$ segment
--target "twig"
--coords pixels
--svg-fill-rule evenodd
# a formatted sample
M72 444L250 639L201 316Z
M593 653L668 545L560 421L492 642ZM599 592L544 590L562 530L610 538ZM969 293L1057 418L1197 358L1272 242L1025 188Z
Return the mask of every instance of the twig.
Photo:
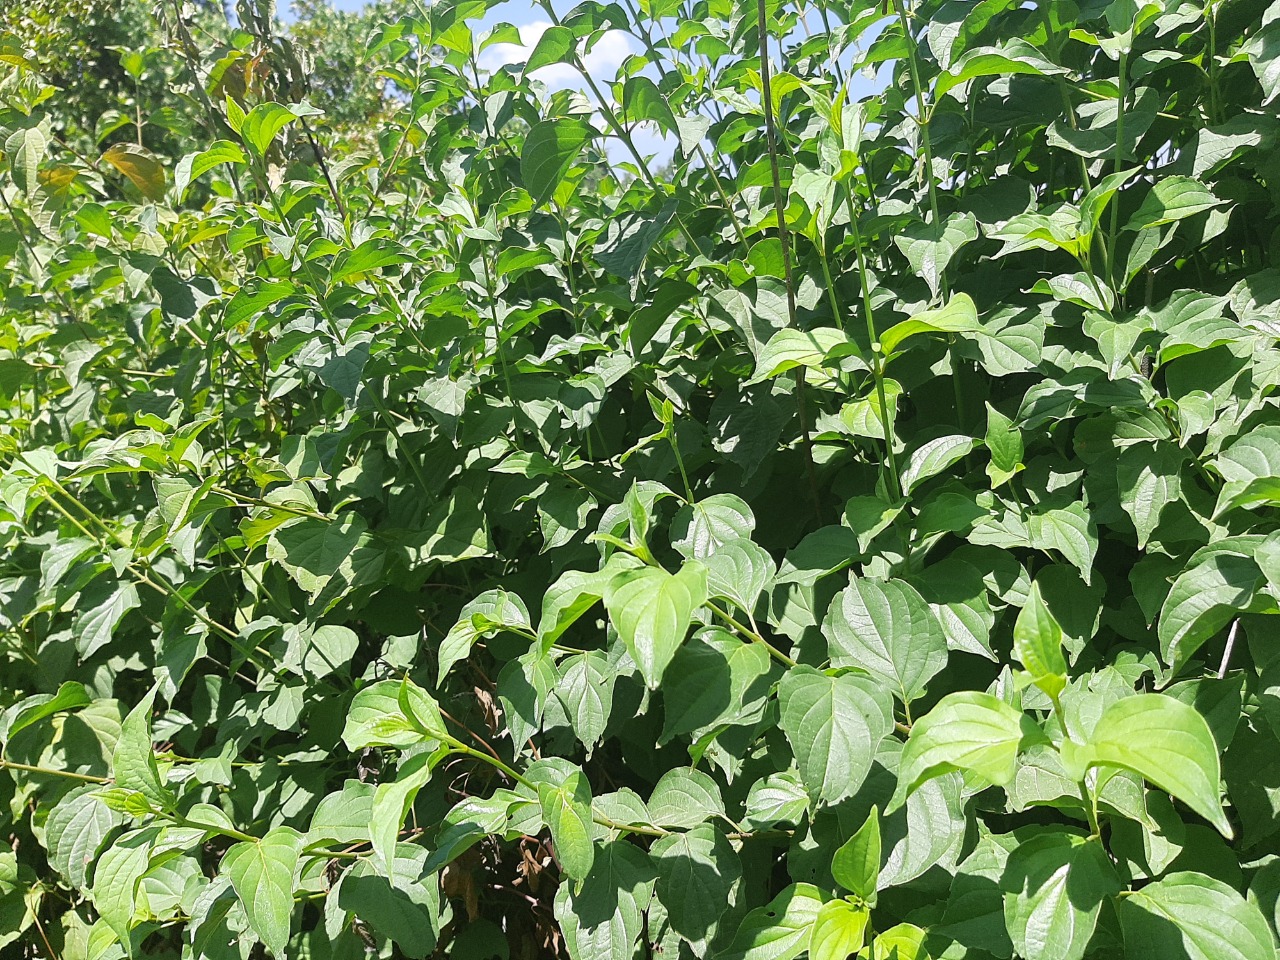
M1230 659L1233 652L1237 636L1239 625L1239 618L1233 621L1229 632L1223 655L1217 675L1217 679L1224 679L1229 666Z

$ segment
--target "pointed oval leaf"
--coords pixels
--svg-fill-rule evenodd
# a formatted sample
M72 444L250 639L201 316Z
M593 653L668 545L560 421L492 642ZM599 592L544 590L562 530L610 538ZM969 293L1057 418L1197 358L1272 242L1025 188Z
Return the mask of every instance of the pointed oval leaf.
M526 137L520 161L521 177L536 206L545 203L556 191L568 170L595 132L587 120L576 116L544 119L535 125Z
M839 349L839 356L856 356L856 348L842 330L828 327L819 327L804 331L789 329L781 330L771 336L757 357L754 375L747 383L752 384L776 377L797 367L818 368L824 365L832 354Z
M220 872L228 876L244 910L252 930L275 957L283 960L290 933L293 911L294 878L303 844L303 836L291 827L276 827L259 841L238 843L228 849L221 863Z
M833 678L808 667L790 668L779 684L780 723L795 754L802 780L813 797L827 803L834 803L856 793L870 769L878 746L893 726L891 703L888 696L873 679L848 674Z
M844 960L860 951L864 943L867 925L870 917L867 907L842 900L834 900L824 904L818 912L812 928L808 955L811 960Z
M1033 584L1027 602L1019 613L1014 626L1014 653L1030 675L1034 683L1055 701L1067 684L1067 666L1062 647L1063 630L1042 599L1038 584Z
M575 771L557 785L544 782L538 785L538 795L544 818L551 833L557 859L568 877L580 882L589 874L594 858L594 847L592 835L591 791L585 776L581 771Z
M920 313L885 330L880 337L880 348L885 357L891 357L902 343L910 337L924 333L963 333L981 330L974 302L968 294L961 293L954 296L942 307Z
M1259 909L1222 881L1195 872L1177 872L1169 875L1121 899L1118 910L1124 935L1125 955L1133 960L1165 960L1184 957L1188 960L1273 960L1276 950L1267 922Z
M874 805L861 828L835 852L832 862L832 874L837 883L874 907L881 862L881 839L878 807Z
M438 704L427 692L406 679L379 681L358 691L348 711L342 736L343 741L350 750L358 750L371 746L403 747L433 741L447 735Z
M909 703L923 695L928 681L946 666L948 655L946 637L941 625L925 601L913 587L901 580L882 581L861 577L855 579L833 600L823 623L832 665L836 667L856 666L887 682L901 702Z
M112 757L112 772L117 786L123 789L140 793L155 807L166 810L172 809L176 803L175 795L162 782L155 757L151 723L151 714L156 692L154 686L124 720Z
M707 569L698 561L686 561L675 575L653 566L623 572L612 579L605 588L604 601L610 617L650 688L656 690L666 669L687 634L693 614L707 599Z
M264 157L277 136L288 125L299 118L294 111L280 103L269 102L256 105L247 115L240 126L239 133L244 142L260 157Z
M670 834L656 840L649 852L658 874L655 890L658 899L666 909L672 928L688 939L699 940L714 930L716 923L727 908L731 891L741 878L742 868L737 854L724 834L709 824L702 824L685 833Z
M1005 785L1012 781L1016 770L1016 758L1024 733L1024 722L1030 723L1022 713L998 698L986 693L967 691L947 695L928 714L915 722L902 753L898 786L887 813L897 809L916 788L927 780L952 770L975 774L997 785Z
M113 167L129 179L140 192L150 200L157 201L163 198L166 187L165 168L157 159L141 147L123 143L115 143L103 153L101 159Z
M1085 748L1091 764L1106 764L1131 770L1184 803L1211 823L1226 837L1232 837L1232 830L1223 810L1220 795L1220 765L1217 746L1207 722L1194 707L1163 694L1139 694L1113 703L1104 710Z
M717 960L792 960L806 949L810 940L812 928L823 905L822 893L817 887L806 883L796 883L787 887L766 906L754 909L745 917L727 948L717 955Z
M1030 960L1082 960L1092 937L1103 902L1120 890L1120 880L1101 842L1058 828L1046 828L1045 832L1029 838L1012 850L1003 878L1005 923L1018 956Z

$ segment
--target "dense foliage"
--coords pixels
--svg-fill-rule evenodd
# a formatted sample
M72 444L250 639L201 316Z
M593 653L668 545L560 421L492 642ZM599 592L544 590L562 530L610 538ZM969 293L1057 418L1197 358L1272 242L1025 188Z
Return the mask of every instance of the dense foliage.
M490 0L412 4L346 20L319 4L290 32L248 0L233 28L214 10L159 4L93 113L66 86L84 84L47 36L11 17L0 50L0 746L0 945L20 956L600 958L941 958L1274 960L1280 886L1280 393L1280 5L1274 0L927 0L845 4L654 0L557 8L524 63L492 68L491 45L520 42L514 26L474 29ZM635 49L611 84L585 70L586 51L614 29ZM664 133L675 155L662 169L636 145L640 129ZM579 72L586 93L544 86L545 69ZM883 93L855 99L858 72L878 71Z

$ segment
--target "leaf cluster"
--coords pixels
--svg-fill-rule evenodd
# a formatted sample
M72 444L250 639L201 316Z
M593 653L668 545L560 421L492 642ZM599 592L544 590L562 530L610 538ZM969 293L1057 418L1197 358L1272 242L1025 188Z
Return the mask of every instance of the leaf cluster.
M67 959L329 957L1081 960L1275 960L1280 896L1280 657L1273 636L1280 605L1280 182L1276 159L1280 5L1247 0L731 4L725 0L544 6L550 25L520 62L485 71L489 49L521 40L512 24L477 27L496 3L446 0L344 19L321 5L291 34L246 0L237 26L204 30L192 10L157 8L156 43L119 53L126 84L94 131L28 36L0 39L0 821L0 948ZM632 51L611 81L587 70L588 52L620 31ZM641 147L655 131L673 150L661 166ZM582 90L546 85L568 70Z

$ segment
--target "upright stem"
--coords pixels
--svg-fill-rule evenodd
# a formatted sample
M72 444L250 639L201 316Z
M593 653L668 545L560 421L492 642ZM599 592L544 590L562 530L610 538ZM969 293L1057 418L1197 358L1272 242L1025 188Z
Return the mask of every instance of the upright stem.
M1128 51L1122 51L1119 58L1118 97L1117 111L1116 142L1114 156L1114 172L1120 172L1124 161L1125 108L1128 91ZM1110 223L1108 233L1108 238L1111 249L1115 249L1118 227L1119 203L1113 199L1110 208ZM1115 264L1113 260L1108 264L1111 289L1116 290Z
M908 65L915 97L917 113L916 120L921 137L921 142L925 163L925 175L931 212L935 226L940 226L939 210L934 172L934 158L931 141L928 111L923 93L923 84L915 39L911 31L904 0L894 0L909 55Z
M778 157L778 141L772 103L770 65L768 55L768 29L766 0L758 0L759 59L766 132L766 140L770 163L776 218L782 255L787 295L789 321L792 328L797 327L795 297L790 251L790 241L786 218L786 207L781 184Z
M1208 27L1207 72L1209 79L1210 109L1210 121L1215 124L1221 121L1221 107L1219 85L1219 72L1216 57L1216 4L1211 0L1206 5L1206 18Z
M778 157L778 141L773 110L768 44L769 35L766 0L758 0L757 7L760 69L767 144L770 163L776 218L782 255L787 298L789 327L797 330L795 291L792 269L789 230L786 221L786 207L781 184ZM821 507L806 406L805 367L798 366L795 373L797 404L807 476L815 512L821 523Z
M193 86L206 114L210 131L215 137L219 137L227 125L214 106L201 79L195 55L196 45L182 18L182 10L180 0L173 0L174 29L179 36L179 44L182 48L184 59L191 73ZM233 175L230 180L241 205L246 201L238 179Z
M729 216L736 235L743 248L745 253L749 253L750 247L738 218L726 193L715 169L701 144L696 149L698 154L711 177L715 188Z
M850 191L846 195L859 270L859 276L864 312L871 351L872 370L883 427L883 437L886 449L885 464L889 472L893 496L897 498L901 493L900 473L896 458L894 429L884 384L884 357L881 351L871 300L864 249L856 212Z
M896 7L909 56L908 64L916 103L917 115L916 120L920 133L925 165L925 177L932 220L935 229L942 230L934 166L934 160L929 123L929 109L926 104L916 41L911 31L904 0L896 0ZM955 337L950 337L948 351L952 374L952 385L958 425L962 430L967 419L964 395L959 376L965 364L956 348ZM944 299L948 294L948 282L944 270L939 280ZM966 455L966 465L970 461Z
M506 352L503 346L501 324L496 307L496 289L486 250L481 249L480 256L484 272L495 341L494 348L498 356L509 402L513 402L513 390Z

